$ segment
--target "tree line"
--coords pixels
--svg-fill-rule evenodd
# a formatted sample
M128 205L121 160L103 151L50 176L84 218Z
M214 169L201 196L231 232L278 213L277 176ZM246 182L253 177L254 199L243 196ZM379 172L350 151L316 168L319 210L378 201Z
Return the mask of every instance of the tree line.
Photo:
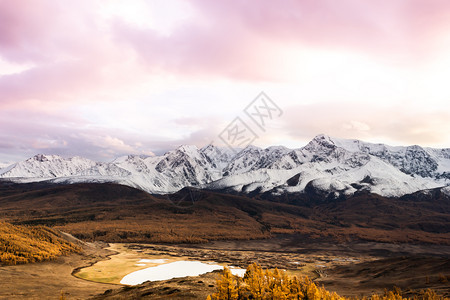
M218 278L216 286L216 292L208 296L206 300L245 300L249 299L264 300L349 300L350 298L343 297L334 292L331 292L322 287L317 286L314 282L307 277L288 276L285 272L277 269L271 270L265 270L256 264L250 264L243 278L232 275L229 269L225 267L222 275ZM402 300L406 299L429 300L443 300L445 298L436 294L433 290L428 290L422 291L419 295L414 298L404 298L400 289L395 289L392 291L385 291L385 293L380 295L375 294L369 297L357 298L356 297L350 299L374 300Z

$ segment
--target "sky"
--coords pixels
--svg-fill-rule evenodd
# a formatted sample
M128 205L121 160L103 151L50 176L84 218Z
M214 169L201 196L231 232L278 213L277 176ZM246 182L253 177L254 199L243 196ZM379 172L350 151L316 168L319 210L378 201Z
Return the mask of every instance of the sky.
M318 134L398 145L420 145L430 147L450 147L450 0L339 0L263 0L191 1L175 0L82 0L74 1L44 0L0 0L0 164L21 160L39 153L78 156L104 161L126 154L158 155L184 144L203 146L208 144L229 145L231 141L224 138L236 119L254 135L250 142L257 146L283 145L292 148L301 147ZM247 113L259 104L268 103L277 110L259 105L258 115ZM258 117L266 116L264 126L258 126ZM262 91L265 103L258 97Z

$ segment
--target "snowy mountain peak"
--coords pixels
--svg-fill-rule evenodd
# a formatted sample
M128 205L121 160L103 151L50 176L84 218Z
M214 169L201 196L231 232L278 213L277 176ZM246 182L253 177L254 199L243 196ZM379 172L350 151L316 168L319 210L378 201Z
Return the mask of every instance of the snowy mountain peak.
M195 155L200 150L194 145L180 145L176 150L183 152L189 155Z
M307 145L300 149L299 158L300 160L305 162L310 161L331 161L332 158L338 156L344 152L343 149L338 148L330 137L323 135L319 135L309 142Z
M312 140L313 141L321 141L325 140L328 141L332 141L333 138L332 137L325 134L319 134L315 136Z
M209 144L205 146L201 148L200 147L200 151L205 152L213 152L217 150L219 148L217 147L212 144Z
M251 145L246 146L245 148L240 151L242 152L259 152L263 150L262 148L256 146L249 144Z
M41 162L51 161L57 159L61 159L63 158L57 155L50 155L38 154L28 159L36 161Z
M76 175L82 171L92 167L97 163L87 159L79 157L66 158L56 155L46 155L38 154L24 161L17 163L10 167L0 175L0 177L7 177L36 178L42 180L42 179Z
M336 144L334 143L333 139L326 135L322 134L320 134L313 138L304 148L306 149L310 149L312 150L321 148L326 149L334 149L336 148Z
M267 148L266 147L265 151L270 152L278 151L281 152L287 152L291 150L291 149L288 148L284 146L271 146Z
M13 178L18 181L30 181L51 180L57 182L115 182L135 187L153 193L167 193L174 192L188 186L215 189L228 189L245 193L254 191L276 193L304 192L309 189L321 190L327 193L348 195L358 191L364 191L376 193L386 196L398 196L420 190L450 185L450 149L436 149L417 146L392 146L364 142L359 140L335 138L322 134L316 136L304 147L292 150L282 146L274 146L264 149L251 145L238 152L229 148L210 145L200 148L190 145L183 145L160 156L151 156L129 155L120 157L109 163L97 163L81 157L64 158L56 155L38 155L0 170L0 178Z

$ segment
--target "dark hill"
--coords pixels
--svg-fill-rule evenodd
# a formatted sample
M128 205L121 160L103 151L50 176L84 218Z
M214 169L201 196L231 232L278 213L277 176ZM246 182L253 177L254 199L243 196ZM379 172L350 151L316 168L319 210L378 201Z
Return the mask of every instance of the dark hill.
M232 239L253 239L266 238L278 233L299 233L312 238L328 238L336 240L348 240L357 239L388 242L404 242L450 244L450 202L448 197L436 190L426 194L413 194L398 198L387 198L374 194L361 193L347 198L331 199L322 199L304 194L285 195L281 197L269 197L265 195L243 196L186 188L174 194L160 196L150 195L142 191L122 185L90 183L67 185L55 185L39 183L25 184L16 184L8 182L0 182L0 218L15 224L28 224L53 226L83 239L116 242L201 242L209 240Z

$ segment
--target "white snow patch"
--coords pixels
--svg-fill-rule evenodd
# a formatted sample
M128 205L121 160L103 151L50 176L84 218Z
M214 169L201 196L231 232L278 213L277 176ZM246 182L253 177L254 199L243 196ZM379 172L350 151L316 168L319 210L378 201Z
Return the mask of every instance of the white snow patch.
M399 196L417 191L450 185L450 181L445 174L450 172L450 149L423 148L416 146L405 147L368 143L357 140L348 140L319 135L303 148L292 150L279 146L263 149L253 146L249 146L237 153L228 148L221 148L210 145L199 149L195 146L181 146L160 156L153 157L134 155L122 156L109 163L100 163L79 157L65 158L55 155L37 155L26 160L8 166L0 165L0 178L7 178L15 182L31 182L48 181L56 183L109 182L126 185L156 194L164 194L176 192L187 186L212 189L232 189L239 192L259 192L276 191L277 195L286 192L302 192L310 181L316 187L329 192L350 195L359 190L364 190L384 196ZM418 169L411 175L399 167L405 164L410 167L418 164ZM298 174L300 178L298 182L288 184L286 180ZM418 174L426 174L430 171L430 177L422 177ZM418 159L424 156L428 159Z
M169 263L156 266L133 272L123 277L119 283L129 285L137 285L147 281L153 281L168 280L173 278L177 278L189 276L196 276L217 270L222 270L223 266L215 264L209 264L198 261L177 261L175 262ZM230 268L230 270L234 275L241 276L245 273L245 270L237 268Z
M449 186L442 188L441 191L448 196L450 196L450 186Z

